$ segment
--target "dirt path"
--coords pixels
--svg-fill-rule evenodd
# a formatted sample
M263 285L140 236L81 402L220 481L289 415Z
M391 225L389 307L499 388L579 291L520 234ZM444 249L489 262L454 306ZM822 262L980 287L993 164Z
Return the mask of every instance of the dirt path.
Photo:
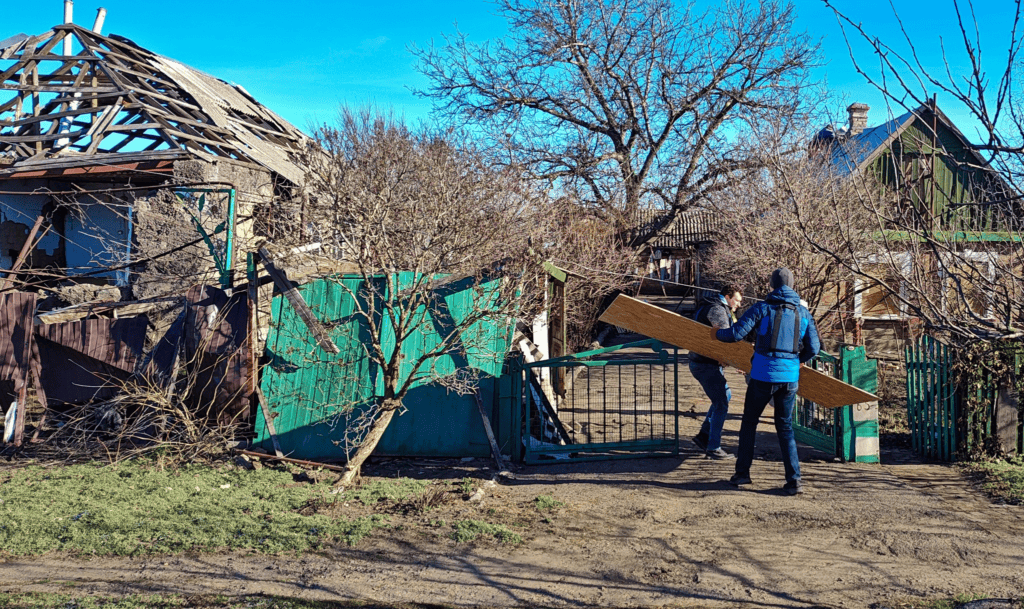
M1007 597L1024 592L1024 508L992 504L947 465L920 464L910 452L883 449L883 465L837 463L818 452L800 447L807 493L792 498L781 493L783 473L768 412L759 434L752 489L737 490L726 484L732 463L707 460L685 439L681 457L533 467L489 489L481 504L459 500L430 512L394 516L392 529L376 531L354 548L337 548L315 555L280 557L238 554L122 559L15 558L0 562L0 590L73 590L84 593L174 592L185 593L270 593L317 599L368 599L391 602L443 603L458 606L532 606L867 607L901 597L948 597L965 591ZM489 540L458 544L429 523L467 518L515 524L525 543L510 548ZM445 464L433 469L405 461L380 465L375 473L436 477L486 476L486 462ZM539 513L531 503L538 495L550 495L568 504L552 513ZM700 418L687 415L681 425L684 439L696 433ZM728 421L724 446L734 450L739 420ZM735 375L734 415L742 401L743 385ZM682 410L699 401L694 387L688 387Z

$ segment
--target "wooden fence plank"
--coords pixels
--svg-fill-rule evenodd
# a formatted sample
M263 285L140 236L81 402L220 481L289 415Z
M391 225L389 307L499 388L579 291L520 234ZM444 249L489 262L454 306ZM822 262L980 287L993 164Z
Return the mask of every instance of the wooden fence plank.
M319 320L315 317L298 290L294 287L281 270L274 265L272 257L266 247L260 247L259 252L264 264L276 285L296 311L313 335L322 349L332 354L338 354L340 350L331 339L327 330Z
M609 308L601 315L600 320L700 354L728 364L749 373L753 347L746 342L724 343L713 338L709 327L663 309L620 294ZM834 408L846 405L879 400L878 397L806 366L801 366L800 373L799 395L827 408Z

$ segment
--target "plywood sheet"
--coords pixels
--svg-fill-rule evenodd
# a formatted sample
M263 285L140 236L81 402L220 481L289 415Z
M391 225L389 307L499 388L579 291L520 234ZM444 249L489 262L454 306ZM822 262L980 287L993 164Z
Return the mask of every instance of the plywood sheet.
M746 342L724 343L714 338L710 327L650 304L620 294L600 318L601 321L636 332L719 361L749 373L753 354L753 346ZM810 400L821 406L831 408L877 400L876 396L805 366L801 366L798 395Z

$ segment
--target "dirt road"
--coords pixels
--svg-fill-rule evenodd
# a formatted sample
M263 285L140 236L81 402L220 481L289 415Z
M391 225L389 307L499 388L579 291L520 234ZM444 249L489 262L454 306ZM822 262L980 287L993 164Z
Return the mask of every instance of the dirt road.
M0 562L0 590L72 590L82 593L274 593L298 597L481 606L869 607L881 606L900 598L937 598L967 592L1006 597L1024 595L1024 507L993 504L948 465L920 463L910 452L883 448L882 465L837 463L823 454L800 447L807 493L792 498L781 493L783 472L768 411L761 427L751 489L738 490L727 485L732 463L707 460L685 439L681 457L526 468L513 479L489 488L479 504L460 498L428 512L392 513L390 529L378 530L354 548L342 547L300 557L233 554L123 559L14 558ZM368 474L457 479L476 475L478 484L489 477L485 462L415 463L395 460L369 469ZM523 544L504 546L493 540L456 544L440 523L463 519L505 523L523 535ZM567 505L550 512L537 511L534 499L547 494ZM694 413L681 421L684 439L694 434L700 421ZM728 420L724 446L734 450L738 419ZM704 403L690 386L682 408ZM744 392L738 375L733 377L737 413ZM365 507L351 505L352 516Z

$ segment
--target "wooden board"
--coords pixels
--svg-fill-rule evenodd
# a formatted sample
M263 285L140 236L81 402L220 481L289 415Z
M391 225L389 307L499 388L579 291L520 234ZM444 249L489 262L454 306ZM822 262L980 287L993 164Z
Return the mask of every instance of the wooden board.
M753 354L753 346L746 342L728 343L721 342L714 338L710 327L655 306L620 294L599 319L604 322L636 332L719 361L749 373ZM810 400L821 406L829 408L878 400L876 396L806 366L801 366L800 373L798 395Z

